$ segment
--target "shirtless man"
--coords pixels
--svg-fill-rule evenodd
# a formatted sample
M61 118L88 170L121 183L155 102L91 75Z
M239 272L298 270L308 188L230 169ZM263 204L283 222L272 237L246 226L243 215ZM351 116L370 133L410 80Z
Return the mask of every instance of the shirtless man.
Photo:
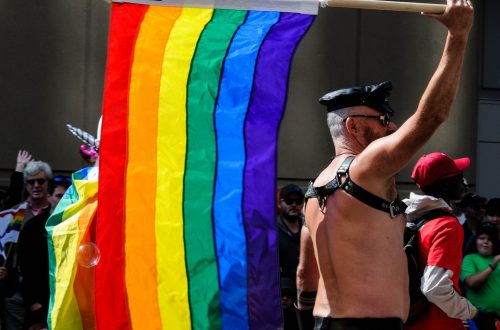
M327 122L335 145L335 158L310 187L306 196L305 216L319 270L319 278L306 280L318 283L316 300L313 313L316 318L315 329L401 329L409 311L408 281L406 259L403 249L404 209L398 197L394 176L402 169L448 117L458 89L464 55L473 19L473 7L469 0L449 0L445 12L437 15L427 15L447 26L448 32L442 58L423 95L416 111L399 129L390 121L393 111L387 101L391 88L390 82L340 90L325 95L319 101L328 108ZM336 178L339 167L350 155L355 157L347 173L352 184L348 188L330 189ZM362 203L358 193L355 198L350 190L365 190L366 197ZM299 310L302 296L310 297L311 292L301 291L298 298ZM338 183L346 183L346 175L340 175ZM301 272L299 268L299 284Z

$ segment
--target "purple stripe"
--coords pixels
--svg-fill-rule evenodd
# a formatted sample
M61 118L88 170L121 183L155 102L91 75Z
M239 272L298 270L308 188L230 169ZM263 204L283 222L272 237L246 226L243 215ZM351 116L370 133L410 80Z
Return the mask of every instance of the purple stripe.
M261 48L257 63L252 97L245 124L245 136L247 159L244 176L244 194L243 201L245 230L247 238L248 282L248 304L250 329L276 329L282 327L277 238L275 219L276 160L277 152L278 130L285 107L290 66L296 48L302 37L314 20L314 16L309 15L282 13L278 23L273 26Z

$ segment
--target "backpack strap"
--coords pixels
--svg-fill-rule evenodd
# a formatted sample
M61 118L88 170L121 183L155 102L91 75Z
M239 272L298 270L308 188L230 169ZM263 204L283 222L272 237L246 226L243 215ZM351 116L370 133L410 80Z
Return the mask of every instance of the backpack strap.
M417 239L417 235L419 231L423 226L427 222L438 218L446 216L450 216L456 218L456 216L450 212L442 209L436 209L428 212L423 215L414 221L412 222L417 224L412 227L408 227L411 231L411 236L406 240L405 249L407 245L408 246L413 246L413 240Z
M440 217L449 216L456 218L456 216L449 211L448 211L441 209L436 209L428 212L423 215L413 222L416 223L416 228L415 226L416 231L420 230L420 229L425 223L429 221Z

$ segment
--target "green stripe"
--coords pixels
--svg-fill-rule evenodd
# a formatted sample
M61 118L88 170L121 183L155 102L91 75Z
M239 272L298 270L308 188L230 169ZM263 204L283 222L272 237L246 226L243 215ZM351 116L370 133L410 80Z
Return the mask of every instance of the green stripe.
M216 158L216 143L214 130L213 115L220 80L222 64L233 35L245 19L246 11L220 10L215 10L211 21L207 25L200 38L192 63L187 90L187 148L184 199L184 231L189 290L189 296L193 329L221 329L218 275L214 244L212 221L212 205Z
M55 296L56 284L55 286L56 278L56 256L52 237L54 228L62 222L65 209L76 202L79 198L76 190L74 184L73 184L66 194L61 199L56 208L47 221L45 226L47 233L49 260L49 274L50 296L48 316L48 328L52 330L52 321L51 317ZM75 179L74 174L72 179Z

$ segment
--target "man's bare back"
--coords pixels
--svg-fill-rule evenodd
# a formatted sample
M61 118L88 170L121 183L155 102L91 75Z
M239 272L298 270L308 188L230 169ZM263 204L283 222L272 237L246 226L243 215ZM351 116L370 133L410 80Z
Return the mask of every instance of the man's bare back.
M392 218L388 213L373 209L339 188L335 193L328 197L325 207L321 209L317 199L309 199L306 211L306 217L321 275L318 286L318 294L314 310L315 316L345 318L377 318L394 317L405 320L409 310L408 283L406 260L402 247L403 243L404 217L402 215ZM314 186L323 186L334 178L338 167L345 157L338 157L315 181ZM396 196L395 186L392 181L392 193L389 199L393 200Z

